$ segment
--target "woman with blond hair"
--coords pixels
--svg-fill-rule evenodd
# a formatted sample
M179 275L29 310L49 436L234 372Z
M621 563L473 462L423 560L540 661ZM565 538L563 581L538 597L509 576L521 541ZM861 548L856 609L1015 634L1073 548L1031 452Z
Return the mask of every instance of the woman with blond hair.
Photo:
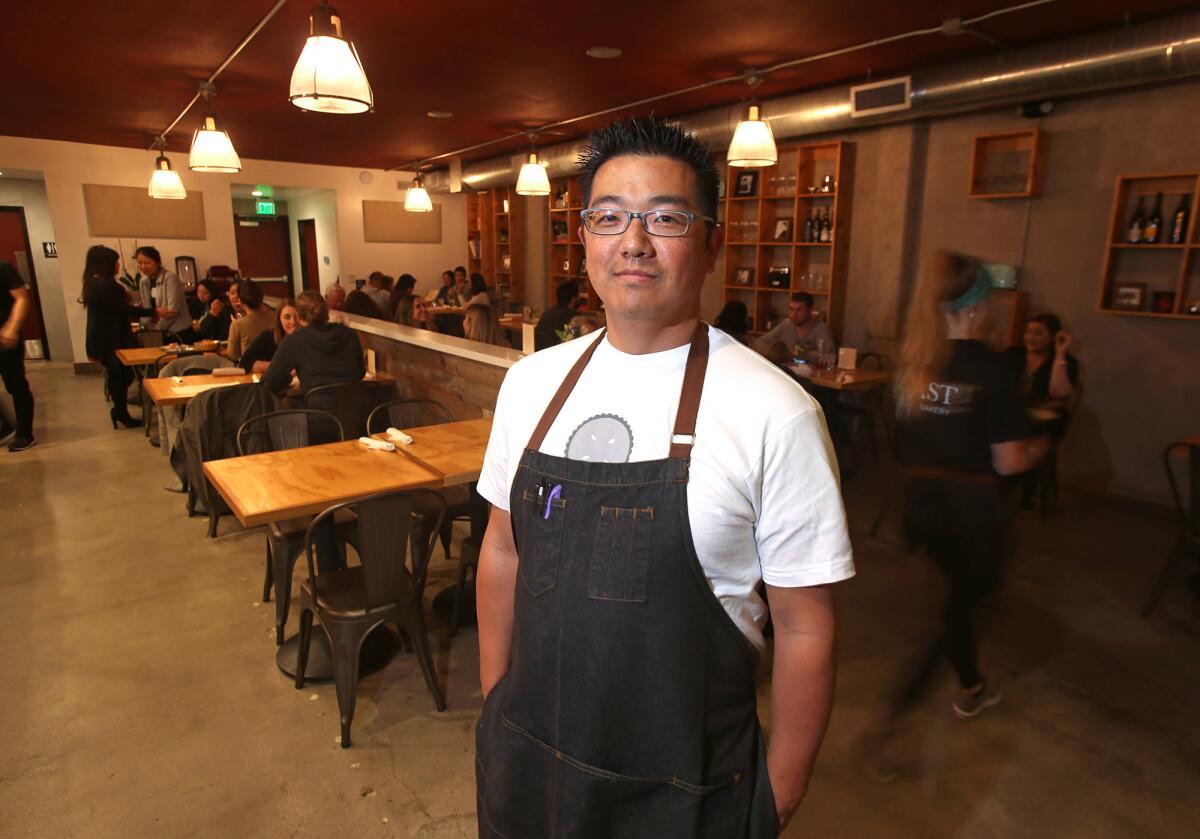
M1001 477L1029 470L1049 448L1047 438L1031 438L1018 380L1009 362L979 340L984 333L990 287L989 276L975 258L940 250L919 284L910 307L896 384L898 408L897 447L905 478L904 529L911 548L924 548L948 582L949 597L938 637L930 644L884 715L874 724L872 735L882 738L889 732L895 719L922 696L944 655L956 670L960 689L952 705L955 715L965 720L1000 702L1000 692L984 678L977 660L975 621L978 606L1000 584L1011 520Z
M495 345L505 346L507 344L499 336L499 331L493 318L491 308L486 305L476 303L468 306L464 316L464 334L467 339L484 343Z

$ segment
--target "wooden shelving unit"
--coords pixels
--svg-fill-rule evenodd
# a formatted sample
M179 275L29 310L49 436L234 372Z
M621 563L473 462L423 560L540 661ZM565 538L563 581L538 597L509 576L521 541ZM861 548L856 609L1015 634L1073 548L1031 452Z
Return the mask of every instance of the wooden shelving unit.
M1036 129L977 134L973 140L968 189L969 197L985 199L1028 198L1040 193L1042 177L1042 162L1045 152L1046 136Z
M600 304L593 292L586 271L585 250L579 235L582 220L579 213L583 206L582 190L576 177L553 179L548 199L549 213L548 245L549 251L549 277L544 304L547 309L556 304L555 291L559 285L569 280L575 280L580 284L581 309L594 309Z
M840 342L844 304L854 157L853 143L835 142L780 146L777 165L754 170L729 167L726 177L725 197L721 209L726 232L725 245L724 301L741 300L748 306L752 332L764 332L786 315L789 294L801 290L813 295L816 309ZM805 224L815 213L830 218L833 239L828 242L803 242ZM739 187L748 176L756 181L753 195L738 195ZM777 239L788 223L791 231L786 240ZM749 283L743 280L750 271Z
M498 187L468 196L468 271L481 273L494 288L504 305L523 304L525 300L525 237L526 227L525 198L516 195L514 187ZM472 256L472 238L478 242L478 256Z
M1200 306L1200 232L1195 219L1196 202L1200 199L1200 172L1185 172L1118 176L1116 183L1103 261L1097 308L1101 314L1135 317L1200 321L1200 315L1188 313L1189 308ZM1146 214L1151 213L1156 194L1163 193L1163 227L1159 242L1152 244L1134 244L1127 241L1129 223L1139 199L1143 200ZM1180 243L1170 243L1172 220L1184 195L1189 197L1190 208L1186 231ZM1143 289L1141 306L1135 309L1121 308L1118 300L1121 286L1138 287ZM1155 292L1174 294L1169 311L1153 311Z

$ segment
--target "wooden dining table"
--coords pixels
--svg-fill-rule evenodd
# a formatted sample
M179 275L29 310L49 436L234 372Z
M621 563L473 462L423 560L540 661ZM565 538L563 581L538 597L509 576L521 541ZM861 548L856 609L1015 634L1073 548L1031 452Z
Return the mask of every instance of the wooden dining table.
M254 526L320 512L331 505L380 492L417 488L439 488L469 483L479 478L492 420L476 419L404 430L414 439L410 447L398 443L394 452L375 450L355 440L264 453L204 462L204 472L244 526Z
M154 404L161 407L185 405L202 392L216 388L261 381L261 374L242 373L235 375L196 374L188 376L164 378L147 378L144 382L144 389ZM363 380L366 385L385 386L394 383L394 379L387 376L367 374ZM286 395L292 397L301 395L303 391L298 387L290 387Z
M243 525L254 526L318 513L332 505L377 493L421 488L436 489L473 482L479 478L491 425L490 418L403 429L413 440L411 445L396 444L396 451L375 450L356 440L277 451L206 462L203 471ZM306 673L318 680L332 673L323 633L317 633ZM285 674L294 675L296 646L294 638L277 650L276 664ZM482 514L472 514L472 531L482 530ZM375 661L382 654L386 661L386 643L367 657ZM448 590L439 594L445 601Z
M840 391L853 391L866 390L886 384L890 381L891 375L884 371L860 368L851 370L839 368L824 370L808 365L789 365L788 368L802 380L815 386ZM807 368L812 375L805 375L802 371Z

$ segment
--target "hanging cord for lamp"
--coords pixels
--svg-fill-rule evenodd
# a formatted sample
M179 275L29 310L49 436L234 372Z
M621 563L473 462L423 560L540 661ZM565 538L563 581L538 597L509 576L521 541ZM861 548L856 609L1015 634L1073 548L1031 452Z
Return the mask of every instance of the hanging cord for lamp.
M276 0L272 6L212 73L209 77L202 82L198 91L184 107L170 124L157 136L156 141L161 139L164 143L167 136L187 114L202 96L208 99L213 88L213 84L218 77L233 61L283 6L288 0ZM204 93L207 86L209 93Z
M538 132L563 127L655 103L667 99L731 83L747 82L752 73L762 77L773 72L844 55L913 38L943 33L942 24L936 26L917 29L821 53L781 62L746 73L712 80L687 87L543 125L537 128ZM389 170L411 169L417 165L425 166L436 161L461 155L497 144L520 138L528 133L526 129L508 135L389 168ZM1053 3L1059 0L1032 0L962 20L962 26L966 27L997 17Z

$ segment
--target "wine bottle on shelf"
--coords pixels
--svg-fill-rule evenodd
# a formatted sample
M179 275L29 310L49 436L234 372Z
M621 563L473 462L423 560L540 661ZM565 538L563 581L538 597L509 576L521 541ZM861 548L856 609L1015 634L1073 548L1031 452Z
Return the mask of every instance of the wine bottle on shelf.
M820 226L819 241L823 243L827 243L832 241L832 228L828 208L826 208L821 219Z
M1155 202L1152 211L1147 219L1142 235L1142 242L1148 244L1154 244L1159 242L1162 226L1162 204L1163 196L1162 192L1157 192Z
M810 218L806 218L803 231L803 236L801 241L806 242L813 242L813 220Z
M1183 194L1181 198L1180 202L1173 216L1169 241L1174 244L1179 244L1183 243L1187 234L1188 221L1190 213L1189 207L1190 197L1188 194Z
M1137 205L1127 227L1127 243L1136 244L1142 241L1143 230L1145 222L1144 211L1144 196L1139 196Z

